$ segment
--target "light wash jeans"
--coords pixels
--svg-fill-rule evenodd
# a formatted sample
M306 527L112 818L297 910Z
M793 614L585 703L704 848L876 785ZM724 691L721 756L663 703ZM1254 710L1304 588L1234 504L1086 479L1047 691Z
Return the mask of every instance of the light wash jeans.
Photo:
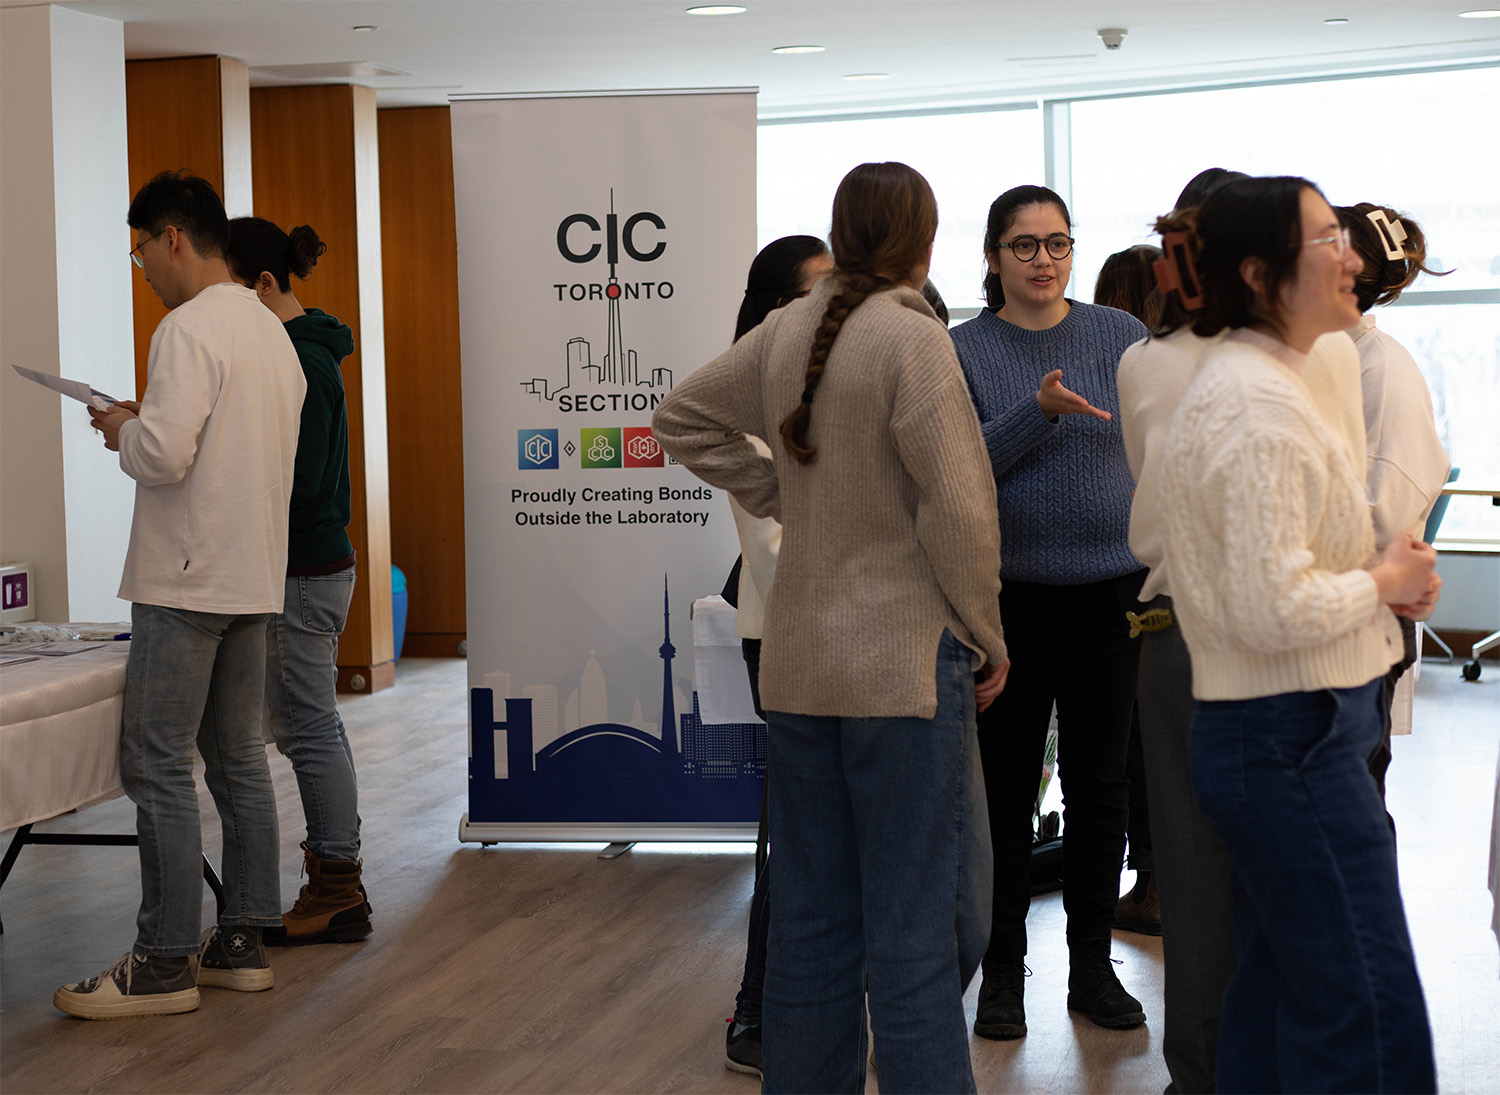
M135 953L163 957L196 954L201 950L202 862L198 796L193 774L195 740L205 764L205 778L222 821L225 905L220 924L270 927L281 924L277 814L261 729L267 615L208 614L142 604L132 605L132 640L127 671L121 751L122 783L135 805L143 886Z
M970 652L945 631L936 662L938 704L935 718L838 718L768 712L770 844L775 851L777 908L770 927L763 1016L766 1092L862 1092L867 1051L863 1004L867 988L882 1091L974 1092L963 1006L958 925L960 901L975 897L969 863L976 772L966 753L977 746ZM965 961L977 961L983 940L965 942Z
M1234 936L1238 967L1224 995L1217 1060L1218 1092L1431 1092L1437 1090L1430 1029L1398 884L1395 844L1366 761L1383 736L1383 687L1378 679L1360 687L1198 703L1190 737L1191 776L1200 806L1223 838L1232 862Z
M360 838L356 776L350 747L336 701L336 659L338 638L344 628L355 585L355 568L332 574L286 578L284 612L272 617L266 633L266 701L268 725L277 747L292 763L304 809L308 849L316 858L351 861L359 858Z

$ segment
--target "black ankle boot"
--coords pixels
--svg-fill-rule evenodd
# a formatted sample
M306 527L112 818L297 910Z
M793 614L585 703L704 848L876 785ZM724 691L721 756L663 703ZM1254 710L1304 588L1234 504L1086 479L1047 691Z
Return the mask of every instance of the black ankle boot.
M1070 967L1068 987L1067 1008L1083 1014L1098 1026L1113 1029L1128 1029L1142 1025L1146 1019L1141 1003L1124 989L1114 972L1110 956L1111 940L1107 937L1070 943Z
M984 971L973 1030L978 1036L1000 1040L1019 1038L1027 1033L1024 1006L1024 982L1027 971L1023 962L1015 960Z

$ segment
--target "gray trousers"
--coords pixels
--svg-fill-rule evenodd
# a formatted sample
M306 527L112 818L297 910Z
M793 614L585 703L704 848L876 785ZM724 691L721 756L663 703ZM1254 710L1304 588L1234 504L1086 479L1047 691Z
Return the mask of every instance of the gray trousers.
M1194 712L1189 655L1178 626L1142 635L1138 698L1157 885L1163 924L1165 1029L1162 1049L1175 1091L1183 1095L1215 1091L1215 1063L1224 991L1236 968L1233 938L1230 859L1219 837L1195 804L1189 775L1188 738ZM1149 607L1171 608L1170 598L1159 597Z

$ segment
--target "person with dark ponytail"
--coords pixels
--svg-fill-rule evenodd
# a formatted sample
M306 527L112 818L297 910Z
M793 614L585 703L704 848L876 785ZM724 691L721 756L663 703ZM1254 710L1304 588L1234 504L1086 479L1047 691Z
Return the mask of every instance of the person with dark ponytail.
M303 844L307 881L279 927L265 930L268 946L357 941L371 934L370 909L362 883L356 769L335 696L337 642L345 623L355 584L355 552L345 530L351 515L347 412L339 364L355 348L350 328L316 308L304 309L291 289L290 276L305 280L327 248L310 226L295 227L287 234L267 219L248 217L231 220L227 261L232 274L284 323L308 383L302 408L290 509L285 611L272 617L267 632L267 700L270 733L293 767L304 807L308 838Z
M772 311L806 295L814 284L832 268L832 261L827 244L822 240L809 235L794 235L778 238L762 248L750 266L744 296L738 313L734 338L736 342L764 320Z
M937 224L936 203L926 179L904 164L856 166L839 184L830 234L836 268L809 296L774 312L731 349L683 381L657 408L652 428L667 452L707 482L731 492L751 514L776 516L785 528L773 592L767 605L760 691L768 720L768 782L778 904L771 926L764 998L765 1091L858 1091L864 1089L866 989L883 1090L974 1091L962 1005L965 976L956 928L961 894L975 887L977 870L963 822L980 805L974 715L1003 689L1008 662L1000 626L998 517L983 443L950 340L921 296ZM770 459L757 455L746 436L772 438Z
M1236 970L1224 994L1216 1066L1218 1092L1433 1092L1436 1084L1430 1031L1397 877L1395 844L1366 761L1382 737L1382 677L1400 654L1395 612L1412 617L1431 610L1440 588L1432 549L1399 532L1377 556L1361 456L1319 408L1306 371L1319 337L1344 331L1357 321L1356 275L1363 265L1338 217L1312 182L1279 176L1226 182L1196 210L1159 221L1196 336L1220 339L1204 352L1176 406L1162 446L1157 496L1174 617L1188 646L1195 700L1187 757L1195 799L1230 854ZM1172 909L1164 874L1162 892L1170 966Z
M1377 328L1370 309L1393 303L1420 274L1443 275L1427 266L1425 234L1411 217L1369 202L1335 209L1363 266L1354 281L1361 318L1349 331L1359 357L1366 439L1367 483L1378 551L1400 532L1419 536L1450 472L1449 458L1437 433L1429 389L1411 354L1392 337ZM1398 682L1419 657L1416 621L1400 616L1404 654L1385 677L1386 713L1384 741L1370 758L1370 768L1383 799L1390 761L1391 707Z
M1183 299L1196 303L1201 291L1188 242L1196 208L1219 186L1248 175L1214 168L1196 175L1177 199L1174 213L1158 222L1167 256L1156 268L1162 312L1150 338L1127 349L1117 371L1123 439L1136 486L1130 513L1130 547L1149 572L1132 615L1142 634L1138 694L1144 775L1150 806L1153 882L1160 908L1164 963L1162 1052L1176 1091L1189 1095L1214 1091L1223 993L1235 971L1230 860L1219 836L1194 802L1189 766L1188 738L1194 709L1192 674L1188 651L1175 617L1165 556L1168 547L1161 501L1161 455L1171 418L1203 355L1224 336L1200 337L1189 326L1193 317ZM1312 403L1354 459L1363 446L1357 357L1347 335L1333 331L1315 340L1302 377Z
M1096 282L1093 303L1124 311L1136 317L1149 329L1155 327L1160 318L1161 296L1156 287L1153 271L1154 263L1162 257L1162 251L1154 245L1134 245L1109 256L1101 267Z
M765 602L775 573L782 532L780 524L770 517L753 517L730 494L729 502L741 547L741 557L732 572L737 581L735 635L740 638L756 713L764 720L759 691L759 670ZM761 250L751 265L734 335L736 342L761 323L773 311L807 295L834 265L827 244L813 236L796 235L777 239ZM752 900L744 969L733 1015L726 1030L725 1061L728 1069L757 1076L762 1074L761 1016L767 939L770 920L769 858L758 861ZM763 797L759 844L764 844L767 823L766 801ZM769 459L770 449L761 438L752 438L758 452Z
M1045 186L1019 186L1005 192L991 205L984 242L986 310L951 332L976 407L998 497L1005 581L1000 607L1014 661L1012 684L979 721L994 857L993 921L974 1029L982 1038L1016 1038L1027 1032L1024 1002L1029 876L1038 779L1054 703L1058 715L1059 769L1066 802L1063 848L1069 967L1067 1005L1103 1027L1130 1028L1146 1021L1141 1003L1124 989L1114 972L1110 952L1126 835L1128 792L1126 762L1139 648L1126 620L1145 575L1126 543L1132 485L1118 423L1114 373L1121 354L1147 331L1131 314L1066 298L1074 239L1065 202Z

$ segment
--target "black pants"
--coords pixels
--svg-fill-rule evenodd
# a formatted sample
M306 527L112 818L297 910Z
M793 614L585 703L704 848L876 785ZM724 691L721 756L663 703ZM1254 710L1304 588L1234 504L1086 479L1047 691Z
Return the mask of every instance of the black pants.
M1064 900L1069 944L1110 935L1124 852L1128 805L1126 758L1139 659L1139 641L1130 639L1124 612L1136 609L1145 571L1075 587L1008 581L1003 584L999 605L1012 664L1005 692L978 719L995 861L993 925L986 969L1022 959L1027 949L1025 922L1031 898L1028 877L1032 839L1031 821L1052 707L1056 702L1059 724L1058 774L1064 796Z
M1138 703L1133 706L1127 758L1127 771L1129 783L1128 808L1129 812L1127 829L1128 839L1127 867L1137 872L1151 872L1154 868L1154 857L1150 825L1149 800Z
M1387 671L1383 681L1384 715L1384 730L1383 739L1369 759L1368 766L1383 802L1385 796L1385 779L1392 757L1391 746L1392 710L1395 691L1400 680L1418 659L1417 623L1403 617L1396 617L1401 628L1403 643L1403 657ZM1391 825L1394 833L1394 821Z
M770 918L770 885L768 852L762 851L766 844L766 800L764 793L757 846L756 878L753 890L745 960L740 990L736 997L735 1020L745 1026L757 1026L761 1021L767 943ZM747 669L755 712L763 719L758 680L761 645L760 639L743 639L742 653Z

